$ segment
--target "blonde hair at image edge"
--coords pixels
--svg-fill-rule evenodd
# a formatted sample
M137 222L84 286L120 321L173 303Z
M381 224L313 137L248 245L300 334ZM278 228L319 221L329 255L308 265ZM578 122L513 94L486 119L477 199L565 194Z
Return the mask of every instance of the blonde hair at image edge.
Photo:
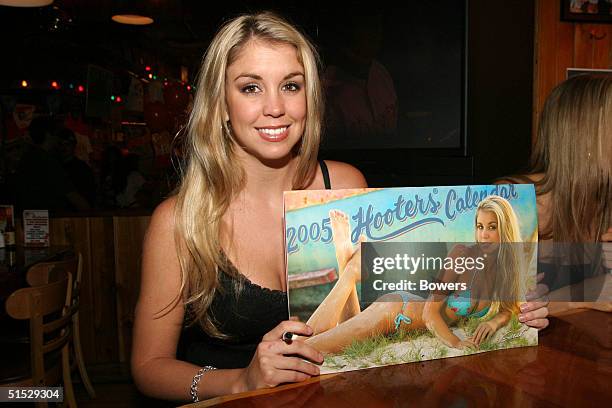
M323 106L318 70L319 58L313 46L305 36L283 19L269 12L240 16L227 22L218 32L206 51L200 71L194 104L187 127L185 146L187 161L178 191L175 213L175 239L181 271L181 292L167 309L182 299L188 307L190 324L199 323L209 335L220 338L227 337L217 329L213 320L207 313L218 284L218 270L222 269L232 276L239 277L238 273L223 256L220 243L221 219L233 198L244 187L244 171L235 164L235 146L227 120L228 116L225 100L226 69L237 57L244 46L252 40L291 45L295 47L298 59L304 68L306 101L308 109L304 133L299 143L295 146L296 170L293 180L293 187L297 189L306 187L311 181L315 174L320 137ZM242 287L238 278L237 291Z
M505 199L499 196L491 195L482 200L477 207L475 218L475 225L480 211L488 211L495 214L497 221L497 227L501 242L497 259L496 282L491 306L489 311L482 319L487 320L496 314L500 309L510 311L514 313L518 311L518 301L524 293L525 284L523 270L523 248L518 219L510 203ZM503 293L499 293L498 288L501 288Z

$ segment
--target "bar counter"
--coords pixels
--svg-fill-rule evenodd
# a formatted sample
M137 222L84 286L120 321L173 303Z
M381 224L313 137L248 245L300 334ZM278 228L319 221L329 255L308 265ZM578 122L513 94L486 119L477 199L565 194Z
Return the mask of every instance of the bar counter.
M589 310L551 319L551 326L541 332L538 346L495 351L475 355L391 366L324 376L311 379L304 383L283 385L273 389L260 390L216 398L188 405L192 408L215 406L226 408L235 407L393 407L416 406L433 407L437 406L454 407L482 406L503 407L546 407L607 406L612 400L612 389L610 381L612 377L612 314Z

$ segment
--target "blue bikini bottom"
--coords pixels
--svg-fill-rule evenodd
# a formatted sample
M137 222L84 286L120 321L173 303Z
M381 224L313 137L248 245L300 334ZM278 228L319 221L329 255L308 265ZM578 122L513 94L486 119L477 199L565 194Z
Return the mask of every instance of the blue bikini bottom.
M425 299L420 296L414 294L409 292L403 291L396 291L389 294L395 294L399 295L402 299L403 303L401 311L397 314L394 320L395 328L396 332L398 330L402 322L406 324L411 324L412 322L411 318L403 314L405 308L409 301L425 301Z

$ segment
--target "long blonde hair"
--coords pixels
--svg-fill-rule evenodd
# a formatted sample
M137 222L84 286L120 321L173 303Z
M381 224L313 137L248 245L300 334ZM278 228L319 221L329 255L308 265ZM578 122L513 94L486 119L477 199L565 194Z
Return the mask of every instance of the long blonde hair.
M500 244L497 259L497 264L495 289L492 294L492 305L488 314L495 313L501 309L517 313L519 301L524 294L524 254L518 219L510 203L505 199L496 195L491 195L483 199L477 207L475 217L475 225L480 211L488 211L494 213L497 219L497 227L500 238Z
M235 196L245 186L244 170L236 164L234 145L229 128L225 122L227 111L225 92L227 67L235 61L243 47L253 39L294 46L299 60L304 69L307 110L306 124L301 140L295 147L296 164L293 185L294 189L305 188L314 177L321 130L323 103L318 71L319 59L314 47L307 38L285 20L270 12L239 16L229 21L219 30L206 51L199 75L194 103L187 127L185 146L187 159L186 166L178 191L175 212L175 239L181 271L181 293L187 309L190 323L199 323L205 332L214 337L227 337L217 329L216 323L208 312L215 292L219 287L218 271L222 270L238 279L241 275L232 267L223 253L220 243L221 220Z
M537 139L531 159L531 173L543 173L544 177L535 183L537 195L551 193L551 225L544 235L551 235L556 242L598 242L601 235L610 226L612 219L612 77L601 75L581 75L569 79L557 86L548 97L542 112L540 119Z

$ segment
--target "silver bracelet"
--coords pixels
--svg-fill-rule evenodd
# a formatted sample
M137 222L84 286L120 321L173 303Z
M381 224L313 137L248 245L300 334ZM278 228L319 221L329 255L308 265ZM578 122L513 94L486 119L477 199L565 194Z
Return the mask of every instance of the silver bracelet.
M201 378L205 372L212 370L216 370L216 368L212 366L207 365L199 369L198 371L193 378L190 389L190 394L193 402L199 402L198 393L198 384Z

